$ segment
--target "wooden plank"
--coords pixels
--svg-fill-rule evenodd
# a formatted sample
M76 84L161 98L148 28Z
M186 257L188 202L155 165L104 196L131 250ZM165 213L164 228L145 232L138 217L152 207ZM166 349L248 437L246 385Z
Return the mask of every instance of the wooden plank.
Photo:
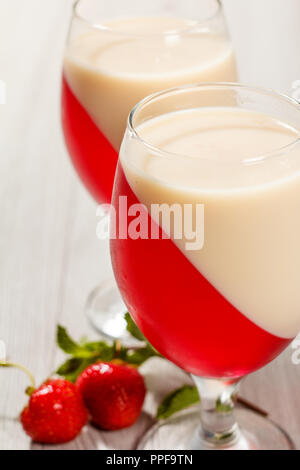
M94 203L79 182L70 165L64 146L59 121L59 94L61 62L72 2L68 0L53 0L49 3L38 0L0 0L0 78L7 82L7 105L0 105L0 179L0 209L1 221L0 244L0 339L5 341L10 356L31 368L40 382L63 360L54 343L55 327L58 322L67 326L76 338L84 334L96 336L89 327L83 314L86 297L94 286L111 275L111 270L107 243L98 241L95 234L97 220ZM242 389L242 395L269 411L272 418L283 426L291 434L300 450L300 397L298 390L300 367L291 364L291 348L285 354L268 367L246 379ZM135 448L140 437L151 424L157 405L165 394L183 383L185 379L180 371L166 363L144 370L151 393L147 397L145 412L132 429L113 433L101 432L89 426L75 442L58 448L75 449ZM43 449L48 448L32 444L23 432L16 418L26 399L23 392L28 381L20 372L4 370L0 372L1 399L0 404L0 449ZM162 382L161 376L168 377Z
M67 161L58 120L59 100L59 71L68 21L70 3L57 0L50 2L12 0L8 3L0 1L0 75L7 83L7 105L0 106L1 148L0 171L1 182L0 194L1 232L0 251L1 255L0 276L0 338L5 341L9 355L32 369L39 381L45 378L51 369L54 348L54 328L61 311L64 292L64 274L71 226L70 213L79 187ZM2 370L0 376L2 395L0 407L0 415L5 418L1 423L0 448L27 448L29 443L25 435L16 428L16 441L12 440L14 419L25 401L24 390L28 380L20 373L15 371Z

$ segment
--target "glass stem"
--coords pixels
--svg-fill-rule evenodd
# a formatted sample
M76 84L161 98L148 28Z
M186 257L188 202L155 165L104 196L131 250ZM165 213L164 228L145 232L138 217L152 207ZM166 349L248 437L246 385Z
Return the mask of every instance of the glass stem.
M196 384L201 400L201 424L197 438L201 441L203 448L209 448L224 447L232 445L240 438L240 432L236 420L234 411L237 394L239 387L240 379L234 380L222 380L204 379L196 376L192 376Z

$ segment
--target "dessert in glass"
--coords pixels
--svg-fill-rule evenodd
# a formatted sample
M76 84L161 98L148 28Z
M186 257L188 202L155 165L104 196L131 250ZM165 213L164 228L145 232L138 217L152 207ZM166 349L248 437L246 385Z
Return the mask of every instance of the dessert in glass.
M130 313L146 337L161 354L180 367L193 375L201 397L201 427L196 411L156 427L144 443L145 447L172 449L212 449L288 448L290 443L285 435L269 421L240 411L240 427L236 424L234 403L240 381L246 375L266 365L282 352L298 334L300 327L300 252L298 244L300 233L300 109L296 101L271 91L234 84L219 83L187 86L155 94L139 103L130 115L125 136L121 147L113 194L111 252L115 276L121 293ZM179 420L184 431L180 436L172 428Z
M62 105L62 121L66 144L73 164L84 185L99 204L110 202L119 149L126 126L127 116L135 104L148 95L167 88L195 82L214 81L236 81L237 75L233 51L220 2L216 0L175 0L169 4L162 0L143 2L135 0L113 0L104 3L99 0L79 0L75 4L63 65ZM103 333L112 337L122 337L125 333L124 328L123 309L117 292L109 282L95 290L89 298L88 313L93 324Z

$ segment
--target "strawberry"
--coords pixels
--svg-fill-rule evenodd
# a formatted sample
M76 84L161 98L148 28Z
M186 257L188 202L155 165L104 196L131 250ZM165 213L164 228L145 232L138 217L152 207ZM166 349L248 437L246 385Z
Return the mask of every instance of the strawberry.
M116 430L128 427L135 423L141 412L146 392L146 390L143 378L137 370L130 366L111 363L100 362L90 366L79 376L76 382L77 389L81 394L88 409L91 415L93 423L102 429L109 430Z
M53 379L45 382L37 389L32 391L28 404L22 412L20 418L25 432L35 441L41 443L56 444L69 442L77 436L87 421L88 417L88 413L85 407L82 399L76 387L71 382L61 379Z

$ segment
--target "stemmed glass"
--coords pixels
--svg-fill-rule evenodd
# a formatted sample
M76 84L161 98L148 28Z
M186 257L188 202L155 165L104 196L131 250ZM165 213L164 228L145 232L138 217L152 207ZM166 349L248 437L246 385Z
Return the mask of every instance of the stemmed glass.
M125 136L121 147L112 200L111 253L115 277L124 300L132 316L147 338L160 353L193 376L201 397L201 427L196 409L154 427L140 446L144 448L167 449L272 449L290 448L291 444L285 433L266 419L245 411L238 411L238 426L234 406L239 384L242 378L269 363L289 345L300 329L300 246L300 107L296 101L271 91L234 84L201 84L178 88L152 95L136 106L130 115Z
M149 94L166 88L194 82L211 81L235 81L237 77L233 52L220 2L216 0L174 0L170 2L163 0L142 1L138 0L113 0L106 2L99 0L80 0L75 3L63 66L62 107L62 121L66 144L74 166L84 185L99 204L110 202L119 148L126 126L127 116L134 105ZM126 327L123 316L125 309L113 281L107 281L90 295L87 305L88 315L94 326L102 333L110 337L124 337Z

